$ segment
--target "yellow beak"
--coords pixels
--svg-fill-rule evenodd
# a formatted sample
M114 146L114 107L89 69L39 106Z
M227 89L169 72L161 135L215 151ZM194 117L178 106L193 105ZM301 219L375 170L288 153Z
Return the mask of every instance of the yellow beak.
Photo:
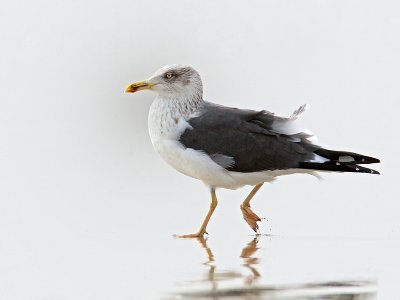
M125 88L125 93L133 93L141 90L150 89L156 84L152 83L151 83L145 80L143 81L141 81L130 84Z

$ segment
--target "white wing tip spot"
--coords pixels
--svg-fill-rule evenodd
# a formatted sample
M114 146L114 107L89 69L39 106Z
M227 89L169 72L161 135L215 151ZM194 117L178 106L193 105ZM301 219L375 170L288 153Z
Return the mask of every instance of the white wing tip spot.
M350 162L355 161L354 157L347 155L343 156L340 156L339 159L340 162Z

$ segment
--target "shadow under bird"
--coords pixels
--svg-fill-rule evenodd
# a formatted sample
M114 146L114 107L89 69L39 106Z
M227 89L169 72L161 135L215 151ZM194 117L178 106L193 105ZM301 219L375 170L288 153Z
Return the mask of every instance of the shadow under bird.
M188 238L201 237L205 234L207 225L217 205L216 188L236 189L246 185L255 186L240 206L245 220L256 233L260 219L250 208L250 201L265 182L271 182L278 176L300 173L313 174L317 171L344 172L379 174L377 171L361 166L363 164L380 163L379 159L351 152L330 150L316 144L314 135L308 130L299 126L295 120L307 109L306 105L301 106L289 117L281 117L265 110L261 111L248 110L226 107L203 100L203 89L200 75L192 67L184 65L169 65L158 70L149 79L128 85L125 92L132 93L142 90L151 90L157 94L150 108L148 119L148 128L152 143L155 149L167 163L183 174L201 180L210 188L211 198L210 208L198 232L179 236Z

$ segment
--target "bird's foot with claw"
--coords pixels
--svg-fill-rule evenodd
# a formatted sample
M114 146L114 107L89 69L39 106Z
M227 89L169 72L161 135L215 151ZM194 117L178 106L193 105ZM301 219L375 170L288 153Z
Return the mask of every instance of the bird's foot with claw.
M261 221L261 218L251 210L250 205L242 205L244 204L240 205L240 206L243 216L244 219L247 223L253 230L254 232L258 234L259 232L259 227L257 223Z

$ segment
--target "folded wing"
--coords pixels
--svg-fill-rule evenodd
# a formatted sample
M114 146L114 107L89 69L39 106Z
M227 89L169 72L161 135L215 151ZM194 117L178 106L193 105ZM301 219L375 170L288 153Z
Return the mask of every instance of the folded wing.
M255 111L232 108L206 103L202 111L196 116L187 121L192 127L186 129L180 137L180 141L185 147L202 151L207 154L216 162L229 171L242 172L254 172L272 170L280 170L297 168L349 172L371 172L370 168L356 167L356 163L364 163L379 162L379 160L349 152L333 151L322 148L312 142L312 134L307 130L297 127L294 122L301 113L305 111L306 106L302 106L288 118L278 117L268 111ZM347 164L353 166L348 169Z

